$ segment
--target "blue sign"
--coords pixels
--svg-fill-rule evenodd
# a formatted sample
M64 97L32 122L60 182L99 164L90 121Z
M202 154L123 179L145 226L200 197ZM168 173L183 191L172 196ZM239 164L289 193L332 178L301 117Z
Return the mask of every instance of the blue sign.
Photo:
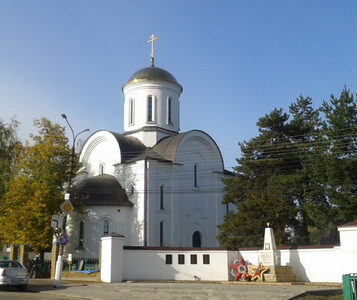
M69 236L67 234L63 234L59 236L59 244L64 246L65 244L66 246L69 240Z

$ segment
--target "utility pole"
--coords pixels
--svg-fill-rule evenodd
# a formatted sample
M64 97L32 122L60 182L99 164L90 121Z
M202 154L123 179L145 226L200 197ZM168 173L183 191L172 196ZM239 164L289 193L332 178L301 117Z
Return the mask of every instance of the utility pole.
M63 220L63 224L61 230L60 229L61 234L59 236L57 233L57 245L59 244L58 256L56 264L55 279L55 287L61 287L61 280L63 264L63 256L64 248L68 241L68 237L66 233L66 220L67 214L74 210L71 201L70 201L72 185L72 180L74 176L75 162L75 143L78 136L83 133L90 130L88 129L83 130L76 134L73 129L67 118L66 114L61 114L62 118L64 118L68 125L71 131L72 135L71 162L70 160L70 171L68 177L68 185L64 195L64 201L61 206L61 208L65 215Z

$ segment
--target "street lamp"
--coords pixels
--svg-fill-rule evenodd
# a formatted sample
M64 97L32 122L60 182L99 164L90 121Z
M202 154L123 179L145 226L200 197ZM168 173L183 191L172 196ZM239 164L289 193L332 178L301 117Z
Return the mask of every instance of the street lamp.
M65 195L65 201L61 207L63 211L67 210L63 210L62 206L65 207L64 203L65 204L70 204L70 195L69 193L71 189L72 185L72 177L74 174L75 151L75 143L78 136L83 133L90 130L88 129L83 130L76 134L73 129L67 118L66 114L61 114L62 118L64 118L68 125L72 133L72 144L71 153L70 170L68 178L68 183L67 192ZM68 242L68 237L65 233L66 219L66 214L63 219L63 225L62 232L63 234L59 237L59 241L60 245L59 244L58 258L56 263L55 280L55 286L58 287L61 285L61 279L63 264L63 259L64 245ZM65 238L63 242L61 242L61 238Z
M87 129L83 130L76 134L75 134L73 129L67 118L66 114L61 114L62 118L64 118L68 125L72 133L72 142L71 157L70 170L68 182L68 190L71 189L72 177L74 172L74 168L75 150L75 143L78 136L83 133L89 131L89 129Z

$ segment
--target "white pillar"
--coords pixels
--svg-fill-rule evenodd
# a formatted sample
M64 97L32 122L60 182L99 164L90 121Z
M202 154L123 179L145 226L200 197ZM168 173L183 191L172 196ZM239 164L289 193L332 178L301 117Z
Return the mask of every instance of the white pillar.
M357 222L351 222L342 225L338 227L338 229L340 237L340 245L342 249L357 249Z
M123 241L125 237L122 234L111 233L106 235L101 238L101 247L102 245L101 254L101 281L109 283L117 282L121 282L123 279Z

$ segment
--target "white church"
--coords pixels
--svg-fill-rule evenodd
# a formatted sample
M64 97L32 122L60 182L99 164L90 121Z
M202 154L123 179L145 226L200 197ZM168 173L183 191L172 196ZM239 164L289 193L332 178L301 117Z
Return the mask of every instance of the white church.
M230 176L230 172L225 170L221 152L214 140L205 131L197 130L180 132L180 96L183 89L171 73L154 65L153 35L151 39L151 66L141 69L133 74L123 86L124 102L124 133L119 133L102 130L94 133L87 139L80 153L79 161L82 166L75 179L71 197L81 199L83 209L81 213L72 213L67 222L67 231L71 237L65 252L84 257L98 257L99 243L101 236L113 232L124 235L124 246L165 247L214 247L219 246L217 239L217 225L221 224L228 208L221 203L223 195L223 177Z

